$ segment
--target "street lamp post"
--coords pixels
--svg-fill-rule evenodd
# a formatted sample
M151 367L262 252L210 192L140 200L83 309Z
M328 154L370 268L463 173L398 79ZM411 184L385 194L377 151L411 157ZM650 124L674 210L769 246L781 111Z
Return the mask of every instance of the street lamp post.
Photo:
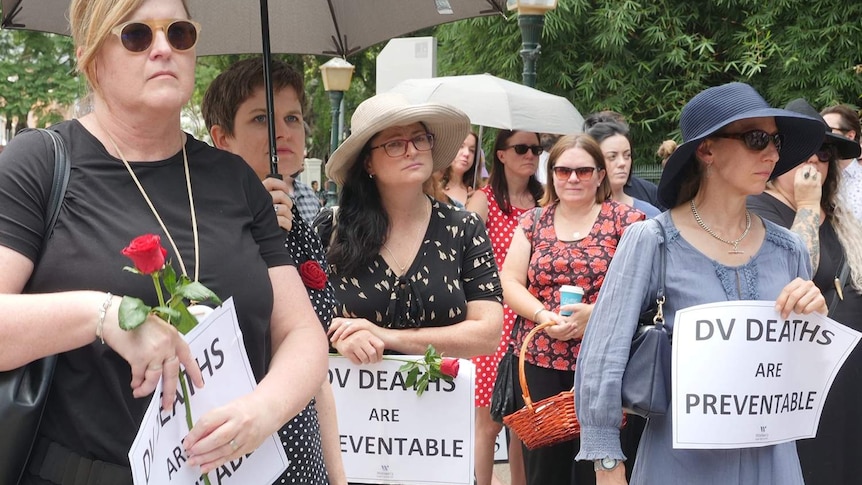
M353 65L341 58L335 57L320 66L325 91L329 94L331 109L331 126L330 157L338 147L340 140L339 114L344 92L349 89L354 69ZM337 200L336 185L333 181L327 181L326 188L327 207L335 204Z
M520 54L523 60L522 84L531 87L535 87L536 81L536 66L540 53L540 41L544 23L544 16L547 11L557 8L557 0L507 0L507 10L518 10L518 23L522 36L522 47Z

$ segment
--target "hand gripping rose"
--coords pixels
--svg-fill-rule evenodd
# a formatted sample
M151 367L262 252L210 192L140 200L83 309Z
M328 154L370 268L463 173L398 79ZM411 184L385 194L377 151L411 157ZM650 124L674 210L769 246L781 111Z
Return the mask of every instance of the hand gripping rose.
M405 384L415 388L417 395L421 396L427 388L431 379L441 379L450 382L456 378L459 370L459 363L458 359L452 358L443 358L432 345L428 345L425 354L422 359L416 360L412 360L391 356L384 356L383 359L404 362L398 372L408 372Z
M178 278L171 265L166 260L167 250L161 246L159 235L147 234L134 238L128 246L120 252L132 260L135 267L124 267L124 270L137 274L150 275L154 284L159 304L156 308L147 306L142 300L128 296L123 297L119 310L119 326L125 330L132 330L144 323L150 313L155 314L175 327L185 336L199 322L189 311L186 302L211 301L217 305L222 303L216 294L197 281L192 281L185 273ZM194 425L186 379L180 376L180 381L186 414L186 424L190 430ZM170 297L166 302L163 293L163 285ZM209 477L203 474L204 484L210 485Z

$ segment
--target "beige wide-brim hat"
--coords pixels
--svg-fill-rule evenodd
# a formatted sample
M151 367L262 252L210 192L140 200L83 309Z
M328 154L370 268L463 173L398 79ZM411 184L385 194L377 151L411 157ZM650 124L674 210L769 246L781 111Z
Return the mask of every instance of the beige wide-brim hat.
M409 125L420 121L435 138L432 153L434 171L440 170L446 167L453 161L470 129L470 122L468 116L460 110L448 105L436 103L412 104L402 94L388 93L381 93L362 102L356 109L351 119L351 134L334 152L327 163L325 169L327 177L339 185L343 185L347 175L353 164L359 162L358 157L362 149L374 135L390 127Z

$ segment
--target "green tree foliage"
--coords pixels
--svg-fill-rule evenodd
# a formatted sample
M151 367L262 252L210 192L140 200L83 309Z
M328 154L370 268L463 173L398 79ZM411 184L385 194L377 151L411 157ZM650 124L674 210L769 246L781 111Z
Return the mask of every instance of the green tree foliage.
M708 87L732 81L751 83L772 105L782 106L796 97L804 97L819 108L836 103L862 104L862 48L862 4L854 2L775 0L650 0L560 0L557 9L547 14L537 72L537 88L569 98L583 115L606 108L625 114L632 127L637 162L650 164L657 161L654 153L661 140L672 137L680 141L678 130L679 110L693 95ZM441 75L488 73L519 82L523 63L518 55L521 40L515 12L508 18L484 17L441 26L437 30Z
M74 51L70 37L24 31L0 30L0 103L0 110L9 123L15 117L18 121L18 127L7 126L5 130L13 132L25 125L28 113L33 112L37 118L39 126L45 126L63 119L67 107L86 92L83 84L75 72L74 61Z

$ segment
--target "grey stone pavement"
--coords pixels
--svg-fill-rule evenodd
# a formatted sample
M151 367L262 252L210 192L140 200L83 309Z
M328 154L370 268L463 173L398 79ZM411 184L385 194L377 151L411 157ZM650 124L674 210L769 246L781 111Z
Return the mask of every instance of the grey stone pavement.
M499 464L495 464L494 468L494 472L496 475L504 484L509 485L511 483L508 463L501 463Z

